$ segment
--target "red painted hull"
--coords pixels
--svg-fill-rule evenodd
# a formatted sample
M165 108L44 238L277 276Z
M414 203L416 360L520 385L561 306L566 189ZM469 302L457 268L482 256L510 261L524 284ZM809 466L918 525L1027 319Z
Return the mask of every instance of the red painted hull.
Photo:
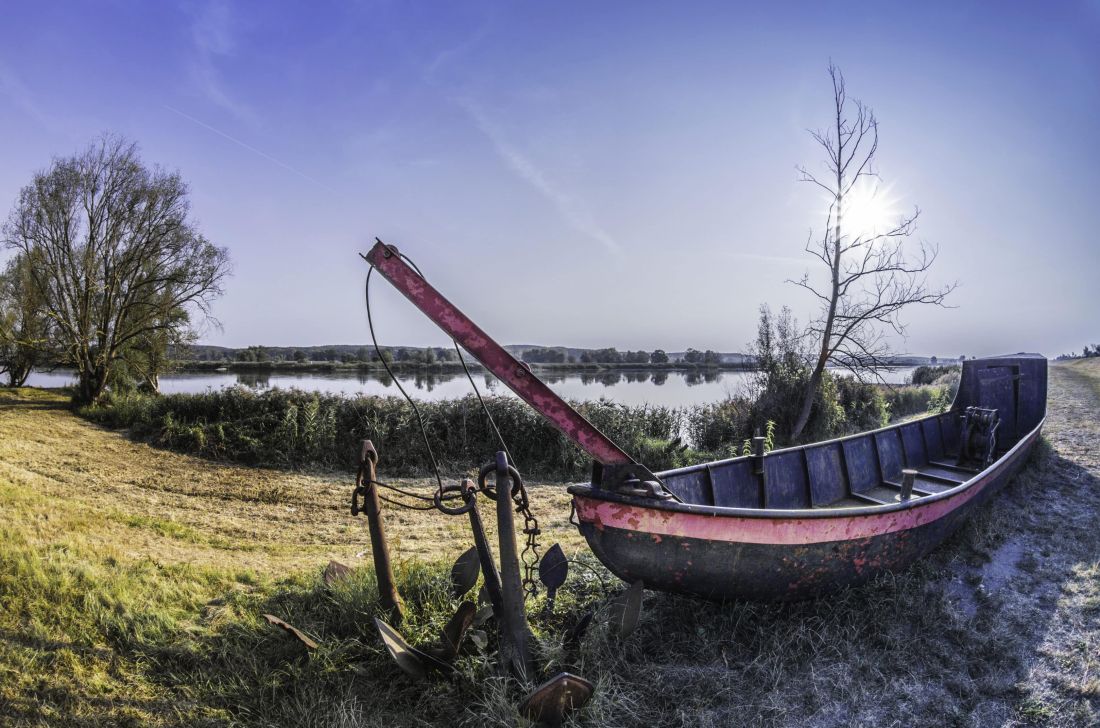
M1041 423L987 469L955 488L912 503L845 509L792 510L786 515L762 509L699 507L663 503L613 494L588 486L571 487L581 531L596 555L612 572L626 581L643 580L648 588L720 599L794 600L811 598L866 581L883 572L902 570L934 548L958 528L971 513L1011 479L1023 465L1040 434Z

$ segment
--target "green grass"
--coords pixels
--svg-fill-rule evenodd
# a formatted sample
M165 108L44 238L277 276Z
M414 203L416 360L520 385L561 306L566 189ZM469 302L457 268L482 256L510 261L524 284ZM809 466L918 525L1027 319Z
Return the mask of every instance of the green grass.
M306 570L278 579L218 565L160 564L153 555L135 559L124 554L125 533L106 545L88 537L95 525L76 515L58 517L53 527L60 536L42 543L31 526L11 523L0 527L0 666L0 717L15 724L59 723L93 725L198 725L240 722L252 725L334 725L347 718L370 725L409 725L423 721L447 722L459 707L492 704L508 713L501 725L516 720L515 701L493 691L509 690L509 681L498 681L492 660L475 651L459 658L460 678L424 689L400 677L379 643L372 620L379 612L373 574L358 568L349 579L331 588L324 584L319 570ZM433 642L457 605L449 590L449 564L413 562L398 567L398 582L408 607L402 631L413 643ZM0 486L0 505L5 516L20 515L31 521L43 518L45 500L10 486ZM321 647L311 652L260 618L266 611L278 615L316 638ZM193 530L152 523L168 537L194 540ZM458 713L461 724L482 725L477 713ZM133 517L127 525L149 527L149 520ZM576 607L576 601L563 594L563 608Z

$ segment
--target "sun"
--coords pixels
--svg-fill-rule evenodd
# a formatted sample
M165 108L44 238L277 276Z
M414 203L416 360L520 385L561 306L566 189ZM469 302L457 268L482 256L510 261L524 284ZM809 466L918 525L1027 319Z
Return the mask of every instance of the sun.
M865 241L877 234L885 232L897 224L898 210L896 200L891 196L889 187L875 180L860 180L844 199L842 213L842 234L850 241L861 239Z

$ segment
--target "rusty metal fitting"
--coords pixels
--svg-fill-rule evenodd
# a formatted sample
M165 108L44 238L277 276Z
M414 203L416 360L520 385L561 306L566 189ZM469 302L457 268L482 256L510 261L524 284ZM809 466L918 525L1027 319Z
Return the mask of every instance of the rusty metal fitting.
M496 488L488 483L488 475L497 473L497 464L494 462L489 462L480 469L478 477L478 488L482 492L489 498L494 501L497 499ZM514 498L521 493L524 493L524 484L518 471L513 465L508 465L507 472L512 482L511 497Z
M441 489L437 490L433 497L433 501L436 508L447 515L462 515L468 513L476 504L474 489L466 487L465 482L463 484L446 486ZM444 505L444 496L449 493L459 493L464 502L461 506L451 507Z

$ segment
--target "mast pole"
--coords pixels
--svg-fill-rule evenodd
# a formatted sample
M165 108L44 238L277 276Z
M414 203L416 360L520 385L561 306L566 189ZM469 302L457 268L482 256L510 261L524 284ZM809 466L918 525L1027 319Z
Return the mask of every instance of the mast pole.
M595 460L604 465L631 465L636 463L631 457L532 373L529 368L495 341L432 286L409 265L396 248L379 240L365 257L372 266L434 323L456 341L488 370Z

